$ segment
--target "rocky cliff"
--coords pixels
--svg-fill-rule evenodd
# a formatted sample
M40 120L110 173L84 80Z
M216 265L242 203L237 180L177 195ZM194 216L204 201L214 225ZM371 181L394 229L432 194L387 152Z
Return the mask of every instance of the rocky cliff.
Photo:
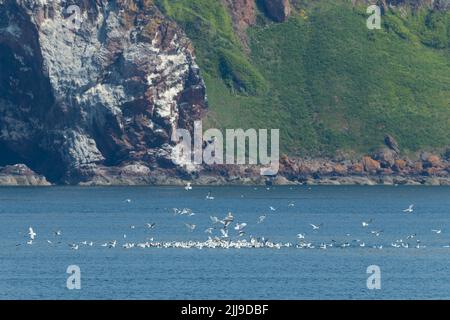
M174 165L169 158L173 145L169 139L176 128L192 129L193 122L207 114L208 102L203 74L212 85L211 96L215 110L213 122L229 127L282 128L289 155L282 158L279 181L298 183L321 181L328 183L449 183L450 159L446 154L426 153L419 149L430 144L444 151L448 145L448 77L445 50L450 46L448 20L440 13L450 8L450 0L373 0L335 1L344 5L329 6L326 1L308 2L292 0L184 0L162 1L140 0L0 0L0 184L48 184L47 180L56 183L81 184L120 184L179 183L192 178L201 183L265 183L255 167L204 166L192 173ZM365 31L365 4L378 3L384 7L384 13L397 8L430 9L421 21L403 21L394 16L384 19L385 35ZM321 156L329 150L334 153L370 143L357 157ZM367 61L386 68L375 73L366 71ZM295 153L302 148L316 155L303 157ZM194 46L198 52L202 72L197 64ZM402 151L417 152L412 159ZM353 45L358 45L358 55L354 56ZM362 11L353 11L353 6L359 6Z
M142 0L92 1L62 1L2 0L0 7L0 161L6 164L23 162L53 181L75 183L88 178L103 167L122 166L137 162L152 166L167 162L171 133L178 127L189 128L194 120L200 118L207 107L205 86L196 63L192 45L180 28L163 16L151 1Z

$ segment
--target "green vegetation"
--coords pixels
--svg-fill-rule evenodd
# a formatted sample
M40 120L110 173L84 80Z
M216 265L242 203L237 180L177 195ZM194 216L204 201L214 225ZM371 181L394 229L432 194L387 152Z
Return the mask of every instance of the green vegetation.
M207 86L211 110L207 120L209 126L224 128L280 128L282 150L291 155L331 155L338 151L368 152L380 146L388 133L396 137L404 151L432 148L438 149L450 145L450 13L434 12L425 9L403 16L398 12L388 12L383 18L383 30L367 30L365 8L352 8L347 1L302 1L302 8L295 10L290 20L280 24L270 22L259 12L258 25L248 30L250 53L246 52L234 32L230 15L220 1L206 0L161 0L157 3L167 15L179 23L193 41Z

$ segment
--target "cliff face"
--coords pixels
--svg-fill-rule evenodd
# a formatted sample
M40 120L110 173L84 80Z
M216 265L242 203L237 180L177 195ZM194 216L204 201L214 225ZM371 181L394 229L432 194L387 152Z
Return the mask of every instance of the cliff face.
M94 1L71 1L80 8L79 16L63 1L2 0L0 4L0 139L1 165L24 162L38 172L55 181L75 182L78 176L93 174L100 166L118 166L134 162L143 162L149 166L156 165L168 156L171 132L178 127L190 128L194 120L200 118L207 107L205 87L199 71L191 44L181 29L163 16L151 1L140 0Z
M315 176L338 175L403 175L448 177L448 156L439 164L429 159L409 160L399 154L398 145L391 137L385 142L389 150L373 153L387 134L392 134L409 153L435 147L442 149L448 146L448 60L444 52L450 44L448 21L449 0L338 0L333 7L326 1L308 2L293 0L179 0L163 1L139 0L0 0L0 173L5 181L17 181L17 176L38 177L44 176L52 183L115 184L177 183L177 178L236 181L246 174L246 168L214 167L205 166L192 173L174 165L169 158L171 150L170 136L175 128L192 128L193 121L203 117L207 109L206 91L187 32L196 46L205 77L211 84L210 100L215 110L208 115L221 128L281 128L287 135L281 137L284 150L291 158L282 165L281 174L292 180L303 181ZM384 30L375 34L364 29L365 14L351 9L353 5L377 3L385 7ZM324 158L341 150L372 155L352 162L304 160L304 154ZM416 9L433 8L422 12L427 16L421 20L414 16L392 19L397 8L405 6ZM367 61L384 68L375 74ZM30 169L23 167L7 167L19 163L26 164ZM354 44L361 44L355 57ZM255 169L255 180L263 179ZM41 178L30 178L33 184Z

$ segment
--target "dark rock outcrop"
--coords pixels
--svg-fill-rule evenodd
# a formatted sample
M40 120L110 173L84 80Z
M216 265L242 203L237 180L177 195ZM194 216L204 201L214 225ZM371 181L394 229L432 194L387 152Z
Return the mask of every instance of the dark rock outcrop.
M398 142L392 136L388 135L385 138L385 143L389 148L397 153L400 153L400 150Z
M288 19L291 14L291 6L289 0L264 0L263 2L266 12L270 18L277 22L282 22Z
M57 182L74 182L87 171L95 172L97 166L121 166L136 162L144 162L150 166L167 156L172 131L178 127L191 128L194 120L201 118L207 106L205 86L196 63L192 45L180 28L161 14L152 1L144 0L91 1L79 0L70 2L80 9L80 17L69 10L65 1L1 0L0 8L0 165L24 162L34 170Z

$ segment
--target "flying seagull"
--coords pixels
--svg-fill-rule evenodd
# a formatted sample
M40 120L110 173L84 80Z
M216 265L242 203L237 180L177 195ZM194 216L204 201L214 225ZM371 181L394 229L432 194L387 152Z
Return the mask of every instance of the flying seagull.
M215 228L209 227L211 228L207 228L205 231L205 233L207 233L212 234L212 233L214 229Z
M403 212L408 213L412 213L414 210L414 206L412 203L407 209L403 210Z
M28 234L31 240L34 240L37 234L35 233L32 227L29 227L29 232Z
M195 230L196 226L195 224L187 224L186 222L185 226L190 230L188 231L193 232Z
M244 229L247 225L247 223L241 223L240 225L238 222L234 228L235 230L240 231Z
M258 222L257 223L259 224L263 222L266 218L266 215L263 215L258 218Z
M224 238L228 238L228 230L224 229L220 229L221 233L222 233L222 237Z

